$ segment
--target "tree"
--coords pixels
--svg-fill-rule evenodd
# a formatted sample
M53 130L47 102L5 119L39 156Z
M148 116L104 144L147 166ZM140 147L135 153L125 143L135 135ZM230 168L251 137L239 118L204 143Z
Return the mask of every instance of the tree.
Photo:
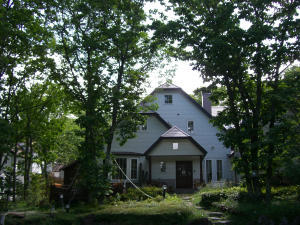
M10 144L6 141L1 147L0 161L3 163L8 156L12 154L15 162L16 156L16 145L22 138L20 134L18 113L23 110L18 104L15 97L18 91L25 87L29 79L35 77L35 80L42 73L49 72L52 68L53 64L53 60L48 57L48 48L52 38L51 34L45 27L46 20L43 16L42 10L44 6L42 2L38 1L16 0L17 1L5 0L0 3L0 94L0 120L5 120L5 125L12 135ZM13 178L15 183L15 167L13 173ZM27 105L26 108L31 107ZM12 148L14 152L11 153ZM2 173L2 168L0 168Z
M293 67L287 71L279 82L277 92L268 98L272 98L276 100L276 104L278 104L277 109L279 116L277 117L273 128L268 131L266 140L272 142L274 146L276 155L277 156L274 160L273 167L274 172L284 177L289 183L298 184L300 183L299 177L300 171L299 169L300 157L300 103L299 99L300 89L300 67Z
M153 58L157 55L156 46L147 35L147 28L144 22L146 18L143 8L143 1L102 1L98 2L86 0L88 1L58 1L55 10L57 14L53 21L57 39L57 50L61 57L61 68L56 78L65 88L77 106L78 123L84 132L84 140L80 149L81 174L84 186L89 189L90 198L97 196L97 192L102 191L108 173L111 145L115 132L118 132L118 138L122 144L133 135L138 123L142 123L141 119L139 102L142 91L142 84L147 76L147 71L153 67ZM99 165L99 158L105 159L105 167Z
M214 119L213 123L220 128L220 138L226 146L238 151L241 156L236 165L245 176L248 192L254 195L261 195L260 171L265 171L265 178L268 195L270 192L270 178L273 172L273 160L276 155L275 147L273 143L265 141L267 137L263 129L272 130L279 116L278 105L273 96L269 99L271 104L265 104L265 90L269 90L273 93L277 92L280 79L286 67L299 58L299 29L296 18L299 2L294 1L184 1L171 0L171 6L179 19L171 21L165 26L158 22L153 25L157 28L157 35L178 40L180 45L175 49L184 60L191 60L194 69L200 71L205 80L225 86L227 94L226 99L227 108ZM267 111L271 113L267 116L263 113Z

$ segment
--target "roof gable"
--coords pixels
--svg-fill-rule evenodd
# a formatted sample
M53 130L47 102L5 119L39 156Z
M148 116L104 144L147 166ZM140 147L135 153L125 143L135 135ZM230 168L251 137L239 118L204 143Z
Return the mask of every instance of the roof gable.
M189 135L177 127L175 126L172 127L172 128L167 131L163 134L160 136L163 138L185 138L191 136Z
M197 142L189 135L177 127L175 126L174 126L171 128L159 137L156 142L155 142L148 148L144 154L147 155L163 140L168 139L175 139L173 140L180 139L186 139L190 141L195 147L205 155L207 154L207 151Z
M176 91L180 93L187 98L187 100L197 107L200 111L202 111L210 120L212 117L212 115L203 108L200 104L184 91L179 87L173 84L167 83L165 83L154 89L151 93L151 95L152 95L159 92L166 90L166 91L171 90Z

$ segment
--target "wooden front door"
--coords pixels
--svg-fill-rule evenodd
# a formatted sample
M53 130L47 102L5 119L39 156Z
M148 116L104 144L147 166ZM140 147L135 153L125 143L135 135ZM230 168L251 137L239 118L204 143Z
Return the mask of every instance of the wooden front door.
M176 188L192 188L193 186L193 174L192 161L176 161Z

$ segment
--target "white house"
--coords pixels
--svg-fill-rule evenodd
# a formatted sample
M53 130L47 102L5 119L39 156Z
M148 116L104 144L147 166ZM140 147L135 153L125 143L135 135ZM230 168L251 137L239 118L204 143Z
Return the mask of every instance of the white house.
M115 156L118 163L128 177L136 182L141 171L140 166L148 177L148 181L154 183L166 184L175 188L194 188L201 183L208 183L228 180L232 180L234 176L229 157L230 149L225 148L215 134L219 131L208 121L212 118L211 111L211 106L206 95L203 95L203 101L205 109L179 87L172 84L163 84L154 90L151 94L156 97L156 102L159 106L157 111L145 113L147 116L147 122L137 133L135 138L129 140L121 147L116 140L113 141L112 152ZM124 178L120 172L113 177L113 181L119 181Z

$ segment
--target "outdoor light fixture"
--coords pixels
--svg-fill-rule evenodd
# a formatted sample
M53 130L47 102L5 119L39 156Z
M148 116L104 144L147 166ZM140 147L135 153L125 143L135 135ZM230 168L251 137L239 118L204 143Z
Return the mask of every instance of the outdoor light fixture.
M163 198L165 199L166 192L167 188L167 185L163 185L162 187L163 193Z
M62 208L64 211L64 203L63 198L64 198L63 194L60 194L61 204L62 204Z
M70 205L68 204L66 204L66 208L65 206L66 210L66 212L69 213Z
M161 163L160 161L160 166L161 172L165 172L166 170L166 163L162 161Z

